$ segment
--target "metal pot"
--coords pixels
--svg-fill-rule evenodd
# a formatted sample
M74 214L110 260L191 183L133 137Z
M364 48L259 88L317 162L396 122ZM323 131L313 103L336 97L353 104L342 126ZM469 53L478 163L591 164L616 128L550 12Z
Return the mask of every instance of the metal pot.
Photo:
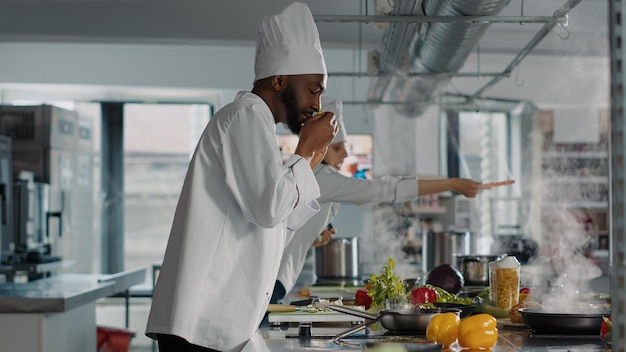
M359 252L358 237L344 238L340 238L334 237L325 245L320 247L316 247L315 252L315 272L319 281L329 281L347 279L360 279L361 275L361 265L359 257Z
M463 255L461 256L457 256L457 265L464 278L464 284L467 286L489 286L489 270L488 263L499 259L504 255Z
M463 255L468 255L475 252L475 235L471 232L445 232L439 233L432 231L427 231L422 234L422 271L427 272L437 266L444 264L454 265L454 260L456 256Z

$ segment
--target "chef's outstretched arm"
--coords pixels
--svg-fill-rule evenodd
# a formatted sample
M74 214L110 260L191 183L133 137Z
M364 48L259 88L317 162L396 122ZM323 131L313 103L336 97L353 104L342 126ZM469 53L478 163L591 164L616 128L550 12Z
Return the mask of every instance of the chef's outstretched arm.
M476 196L480 189L479 186L481 183L470 179L460 178L450 178L446 179L418 179L418 191L420 196L439 193L447 191L453 191L462 194L467 197L472 198Z

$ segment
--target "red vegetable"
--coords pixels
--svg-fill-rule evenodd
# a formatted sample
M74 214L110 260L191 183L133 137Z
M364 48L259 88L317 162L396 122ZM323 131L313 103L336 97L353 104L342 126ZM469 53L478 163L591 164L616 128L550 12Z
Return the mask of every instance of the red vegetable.
M437 302L437 294L435 290L427 287L419 287L413 289L410 293L410 298L409 296L410 303L414 304L433 303Z
M522 287L524 288L520 288L519 293L528 294L530 294L530 289L526 287Z
M603 321L601 325L600 336L604 339L608 333L610 333L612 329L612 322L610 318L603 317Z
M366 310L369 309L373 301L373 299L368 295L368 291L364 290L358 290L355 294L355 305L360 306L364 306Z

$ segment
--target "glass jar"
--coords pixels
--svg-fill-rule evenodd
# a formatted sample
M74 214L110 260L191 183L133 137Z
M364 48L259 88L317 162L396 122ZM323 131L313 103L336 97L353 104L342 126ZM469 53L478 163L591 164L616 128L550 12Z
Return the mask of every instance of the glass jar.
M489 263L489 277L491 293L491 304L496 307L503 309L508 310L515 305L518 304L519 296L520 274L521 265L515 256L504 256L503 258Z

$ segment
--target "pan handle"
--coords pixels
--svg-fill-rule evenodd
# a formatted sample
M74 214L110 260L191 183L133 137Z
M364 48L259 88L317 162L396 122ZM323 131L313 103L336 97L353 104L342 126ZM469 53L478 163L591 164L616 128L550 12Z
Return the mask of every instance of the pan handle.
M337 335L333 338L333 342L337 344L341 344L340 340L355 333L365 329L368 326L374 323L374 321L369 321L369 322L361 324L358 325L348 330Z
M377 320L381 317L358 310L341 306L329 304L330 305L324 305L324 307L332 310L351 315L367 319L373 320Z

